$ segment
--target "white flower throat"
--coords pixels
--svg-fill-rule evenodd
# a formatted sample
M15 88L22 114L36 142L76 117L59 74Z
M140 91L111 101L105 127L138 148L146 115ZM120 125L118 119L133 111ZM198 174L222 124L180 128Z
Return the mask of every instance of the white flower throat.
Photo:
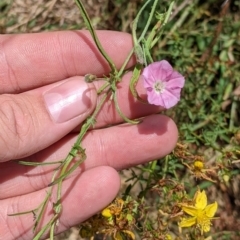
M166 86L162 81L158 80L154 83L154 88L155 92L160 94L164 92Z

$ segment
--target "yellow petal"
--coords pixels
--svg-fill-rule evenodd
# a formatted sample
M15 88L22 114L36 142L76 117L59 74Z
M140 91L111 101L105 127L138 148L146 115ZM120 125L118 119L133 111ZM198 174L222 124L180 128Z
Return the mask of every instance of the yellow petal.
M195 224L196 224L196 217L192 217L194 218L183 218L179 224L180 227L190 227Z
M205 213L207 217L212 218L215 214L217 210L218 206L217 202L213 202L215 203L208 205L205 209Z
M205 232L209 232L210 230L210 222L209 220L209 224L205 224L203 227L203 231Z
M165 236L165 240L172 240L172 236L170 234L166 234Z
M198 214L198 209L195 208L197 207L186 205L181 205L182 210L188 214L192 216L197 216Z
M193 165L194 165L195 168L199 170L202 170L204 166L203 162L199 160L196 160Z
M104 208L106 209L103 209L101 213L103 217L104 216L105 218L109 218L112 217L112 214L110 209L108 208Z
M201 209L202 211L207 205L207 197L205 192L204 189L201 193L201 191L197 191L195 201L195 206L197 209Z

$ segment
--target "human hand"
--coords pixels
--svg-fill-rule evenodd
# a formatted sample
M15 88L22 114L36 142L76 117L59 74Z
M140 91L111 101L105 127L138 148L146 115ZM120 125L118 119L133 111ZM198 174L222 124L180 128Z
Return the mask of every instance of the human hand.
M98 81L91 84L86 84L83 75L90 73L100 76L109 74L108 66L99 53L91 39L89 33L85 31L68 32L62 32L15 35L0 35L0 42L0 106L0 187L0 239L8 240L19 239L32 239L33 215L8 216L8 214L27 211L33 209L41 203L46 194L55 166L50 165L46 166L30 167L17 164L14 160L23 158L27 161L48 162L57 161L64 159L77 138L78 132L72 129L79 129L79 125L93 110L98 99L96 91L102 83ZM177 129L173 121L165 116L154 114L160 111L158 107L141 103L134 100L129 91L130 72L123 77L123 81L119 84L118 99L121 110L128 118L137 118L146 116L140 124L136 125L122 124L122 119L118 115L112 105L107 102L97 117L97 122L94 128L88 132L82 144L86 148L87 160L63 183L63 209L58 226L58 233L83 221L102 209L113 200L120 188L120 179L117 170L126 168L162 157L170 152L176 144L177 138ZM119 69L124 61L132 46L131 36L123 33L104 31L98 31L99 38L104 48ZM51 217L53 198L48 207L42 225ZM139 83L138 92L144 95L144 90ZM47 110L46 102L50 102L51 110ZM61 109L59 102L68 105ZM67 94L68 98L58 95L63 93ZM129 66L135 62L131 59Z

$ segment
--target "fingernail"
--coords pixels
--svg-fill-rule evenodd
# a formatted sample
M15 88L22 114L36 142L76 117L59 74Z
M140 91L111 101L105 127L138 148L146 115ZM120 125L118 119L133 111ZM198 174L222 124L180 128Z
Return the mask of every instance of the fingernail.
M44 93L43 97L48 111L52 119L57 123L62 123L70 120L86 112L91 106L91 90L88 86L86 82L75 78L55 87Z

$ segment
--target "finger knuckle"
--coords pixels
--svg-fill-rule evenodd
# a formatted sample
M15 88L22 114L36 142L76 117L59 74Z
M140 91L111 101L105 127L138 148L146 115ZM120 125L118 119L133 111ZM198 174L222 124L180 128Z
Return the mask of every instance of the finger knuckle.
M0 42L0 64L1 68L0 75L0 87L1 85L0 93L4 93L19 92L21 91L21 89L18 83L19 83L17 76L15 73L14 66L13 64L10 64L12 58L11 54L12 53L6 50L12 48L9 46L9 42L12 43L9 40L9 37L1 37Z
M33 123L29 109L20 97L17 101L13 96L5 94L7 95L2 95L2 98L0 100L0 123L1 127L0 134L0 149L5 152L0 153L2 160L10 155L12 156L15 151L16 154L19 150L26 149L25 143L29 142L25 140L31 136L31 132Z

